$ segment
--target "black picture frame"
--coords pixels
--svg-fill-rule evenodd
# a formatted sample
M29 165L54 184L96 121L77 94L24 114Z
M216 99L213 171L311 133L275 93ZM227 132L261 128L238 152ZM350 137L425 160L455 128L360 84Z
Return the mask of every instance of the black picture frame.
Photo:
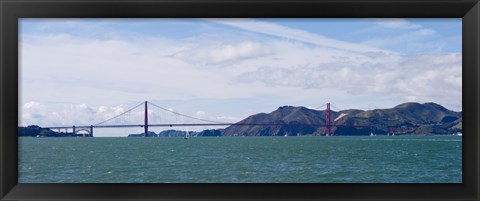
M480 110L479 106L480 66L480 5L479 0L300 0L137 0L0 0L1 27L0 84L0 199L5 200L479 200L480 187L479 182L479 146ZM18 162L17 140L18 112L18 18L151 18L161 18L168 17L235 18L240 17L325 18L462 18L462 74L463 150L463 172L461 184L18 184L17 160Z

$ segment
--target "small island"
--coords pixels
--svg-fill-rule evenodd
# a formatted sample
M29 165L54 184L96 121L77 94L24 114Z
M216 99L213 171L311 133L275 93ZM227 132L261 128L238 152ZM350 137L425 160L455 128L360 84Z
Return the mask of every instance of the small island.
M18 127L18 136L21 137L90 137L89 135L81 134L77 134L70 132L55 132L48 128L43 128L37 125L30 125L26 127Z

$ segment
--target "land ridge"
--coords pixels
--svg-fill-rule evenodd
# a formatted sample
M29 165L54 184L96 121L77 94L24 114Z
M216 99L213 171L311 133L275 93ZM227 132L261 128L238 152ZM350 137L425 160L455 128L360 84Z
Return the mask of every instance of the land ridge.
M457 112L447 109L441 105L431 102L426 103L407 102L398 105L392 108L368 110L351 109L336 111L330 110L330 123L331 135L342 136L387 135L450 135L462 132L462 112ZM223 129L211 129L198 132L189 132L190 136L321 136L326 134L327 126L326 110L317 110L311 109L301 106L282 106L277 109L269 113L262 113L254 114L234 124ZM68 137L79 136L73 134L63 133L59 134L48 129L43 129L37 126L31 126L27 127L19 127L18 136L29 136L56 137L63 136ZM157 134L153 132L149 132L149 136L154 137L176 137L185 135L185 131L175 130L166 130ZM140 133L138 134L130 134L129 137L140 137L144 135Z

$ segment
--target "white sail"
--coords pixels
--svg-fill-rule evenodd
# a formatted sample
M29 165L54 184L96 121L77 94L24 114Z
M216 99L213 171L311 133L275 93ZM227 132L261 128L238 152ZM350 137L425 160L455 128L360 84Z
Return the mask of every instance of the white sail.
M188 139L189 137L189 133L188 129L186 129L186 133L184 137L184 139Z

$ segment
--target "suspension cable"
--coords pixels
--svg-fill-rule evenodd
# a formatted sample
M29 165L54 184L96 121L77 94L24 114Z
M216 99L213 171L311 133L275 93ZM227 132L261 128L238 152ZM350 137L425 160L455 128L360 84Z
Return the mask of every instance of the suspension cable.
M122 113L111 118L96 124L93 125L96 126L104 123L116 118L125 114L131 111L132 111L132 110L137 108L143 104L145 103L143 102L134 107Z
M331 107L339 111L340 111L342 110L337 107L331 104Z
M173 111L167 109L157 105L150 102L148 102L148 103L165 111L181 116L189 118L198 120L212 123L228 124L230 124L226 122L222 122L209 120L198 118L183 114Z
M339 111L340 111L342 110L332 104L330 104L331 107ZM325 104L321 106L315 108L315 110L317 110L327 105L328 104Z
M322 108L328 104L325 104L321 106L315 108L315 110L319 110L318 109Z

